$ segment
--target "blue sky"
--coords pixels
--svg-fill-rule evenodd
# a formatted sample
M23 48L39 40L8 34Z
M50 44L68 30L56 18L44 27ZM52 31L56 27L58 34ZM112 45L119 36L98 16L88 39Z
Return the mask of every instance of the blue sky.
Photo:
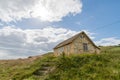
M0 55L1 55L0 59L26 57L32 55L37 55L41 53L41 54L52 50L53 47L60 42L83 30L88 34L97 45L105 45L103 46L111 45L115 45L120 44L120 15L120 9L119 11L120 5L120 0L68 0L63 0L59 1L55 0L47 1L49 0L23 0L19 1L15 0L11 1L9 0L5 0L7 1L1 0L0 3ZM23 52L20 51L22 50ZM4 57L7 56L6 58Z
M97 33L100 35L96 37L98 38L98 39L106 37L119 37L120 39L119 33L120 35L120 10L119 11L120 5L120 0L108 0L110 1L104 0L84 0L82 1L83 5L83 6L81 14L79 14L75 16L71 17L72 16L68 17L65 17L62 22L60 22L56 23L67 28L69 28L73 30L79 31L80 30L88 30L92 32ZM117 21L118 21L119 21L119 23L116 23L112 25L108 25ZM107 25L109 26L106 26ZM104 28L101 28L102 27ZM99 29L96 29L97 28Z

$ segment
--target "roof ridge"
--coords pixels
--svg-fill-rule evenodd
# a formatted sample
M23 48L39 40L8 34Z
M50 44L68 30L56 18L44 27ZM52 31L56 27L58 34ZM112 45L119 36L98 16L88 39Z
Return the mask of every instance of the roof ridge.
M85 34L86 36L92 44L96 47L100 49L100 48L95 45L94 43L87 35L84 31L82 31L69 38L61 42L53 48L55 49L58 48L70 43L74 40L81 34Z
M57 45L54 47L54 49L65 45L68 44L73 41L76 37L82 33L84 33L82 32L84 31L80 32L69 38L61 42ZM61 46L62 43L66 43L62 45ZM70 40L69 41L69 42L66 41Z

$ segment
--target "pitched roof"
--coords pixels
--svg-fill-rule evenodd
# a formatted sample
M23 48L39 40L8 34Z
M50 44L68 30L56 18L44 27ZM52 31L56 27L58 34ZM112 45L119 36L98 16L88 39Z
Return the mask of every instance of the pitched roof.
M70 43L78 37L79 37L80 34L85 34L85 35L93 45L94 46L99 49L100 49L100 48L96 46L93 42L87 35L84 31L81 32L68 39L60 43L55 47L53 48L55 49L59 48Z

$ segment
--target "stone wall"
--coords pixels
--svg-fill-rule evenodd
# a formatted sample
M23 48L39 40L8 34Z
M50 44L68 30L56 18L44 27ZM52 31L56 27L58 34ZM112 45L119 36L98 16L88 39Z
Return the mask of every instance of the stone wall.
M74 53L78 54L83 53L100 53L100 50L94 46L88 38L83 34L82 34L76 38L73 42L63 46L63 47L58 48L54 50L54 53L57 55L59 55L63 53L63 52L67 55ZM87 44L87 49L89 50L85 51L84 52L83 44L83 43Z

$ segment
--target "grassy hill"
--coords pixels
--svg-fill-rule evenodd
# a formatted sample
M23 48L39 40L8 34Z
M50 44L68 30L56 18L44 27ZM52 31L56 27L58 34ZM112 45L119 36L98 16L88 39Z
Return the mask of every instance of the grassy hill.
M68 56L62 55L58 57L54 57L52 53L49 53L45 55L36 57L32 57L27 59L9 60L0 61L0 80L38 80L120 80L120 47L101 47L102 51L101 54L77 54Z

